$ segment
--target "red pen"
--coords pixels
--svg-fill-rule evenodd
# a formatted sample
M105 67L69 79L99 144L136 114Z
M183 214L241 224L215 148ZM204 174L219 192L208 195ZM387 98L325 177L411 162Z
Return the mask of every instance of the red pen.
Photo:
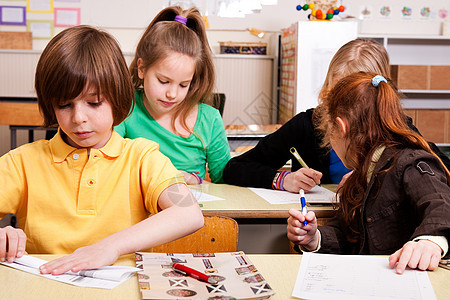
M212 284L216 284L219 282L218 281L207 275L180 263L173 263L172 266L173 269L178 272L196 279L202 281L207 282Z

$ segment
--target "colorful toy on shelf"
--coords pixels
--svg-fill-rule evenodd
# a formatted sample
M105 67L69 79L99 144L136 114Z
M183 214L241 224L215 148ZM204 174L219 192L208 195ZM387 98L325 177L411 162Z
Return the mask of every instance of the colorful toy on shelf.
M336 0L312 0L308 1L303 1L307 3L297 5L296 8L298 11L305 10L303 11L311 10L311 12L308 16L308 20L331 20L336 15L340 13L345 11L345 6L342 5L342 1Z

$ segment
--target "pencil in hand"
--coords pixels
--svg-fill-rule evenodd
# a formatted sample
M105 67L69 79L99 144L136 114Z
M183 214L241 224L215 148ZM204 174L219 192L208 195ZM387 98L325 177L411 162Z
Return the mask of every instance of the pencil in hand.
M290 153L294 156L303 168L308 169L309 169L308 165L307 165L298 152L295 147L291 147L290 149ZM318 172L314 170L313 169L314 173L313 177L311 177L315 182L316 184L320 184L320 176L318 180L316 173Z
M307 165L299 154L295 147L291 147L290 149L290 153L293 154L293 155L297 160L303 168L305 168L309 169L308 165Z

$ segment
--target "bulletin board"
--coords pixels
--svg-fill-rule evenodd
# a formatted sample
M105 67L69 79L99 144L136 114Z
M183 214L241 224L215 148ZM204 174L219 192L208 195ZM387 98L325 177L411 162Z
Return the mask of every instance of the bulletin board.
M18 26L12 30L9 28L0 28L0 31L20 31L21 29L33 32L33 39L40 39L38 38L50 39L58 32L63 29L54 30L54 27L69 27L84 24L106 28L141 29L146 28L155 15L164 7L164 1L135 0L131 1L115 0L98 0L94 1L82 0L12 0L6 1L0 0L0 25Z
M281 82L280 97L278 113L278 123L284 124L294 116L296 101L296 80L295 82L297 67L297 43L298 45L297 36L297 25L295 24L286 29L282 29L281 44Z

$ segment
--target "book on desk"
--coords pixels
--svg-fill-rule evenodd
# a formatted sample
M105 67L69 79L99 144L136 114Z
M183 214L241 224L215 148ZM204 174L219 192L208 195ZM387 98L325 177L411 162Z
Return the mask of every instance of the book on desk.
M143 271L138 272L139 285L141 293L142 299L178 299L182 298L203 299L265 299L270 297L274 292L257 268L243 252L233 252L198 254L174 254L158 253L136 252L136 266ZM172 263L180 263L208 275L216 281L216 284L207 283L188 276L183 275L173 270Z

